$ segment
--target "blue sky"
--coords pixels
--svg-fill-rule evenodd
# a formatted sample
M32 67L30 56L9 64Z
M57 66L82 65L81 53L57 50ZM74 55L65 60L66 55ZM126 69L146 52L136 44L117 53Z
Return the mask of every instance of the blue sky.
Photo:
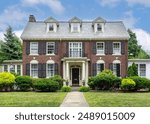
M2 37L2 33L5 31L7 26L11 25L18 36L20 36L20 35L26 24L28 20L28 16L31 14L35 15L36 19L42 21L49 17L50 16L52 16L58 20L68 20L74 16L78 17L82 20L92 20L99 16L109 21L119 20L124 21L125 24L127 28L131 28L137 35L139 42L143 47L144 49L149 50L150 50L150 28L149 24L150 20L150 0L1 0L0 5L0 37Z

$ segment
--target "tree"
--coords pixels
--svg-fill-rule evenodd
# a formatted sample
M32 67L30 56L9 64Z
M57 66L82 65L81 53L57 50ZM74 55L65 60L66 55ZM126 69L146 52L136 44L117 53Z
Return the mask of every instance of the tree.
M136 64L134 63L132 63L132 65L128 67L128 77L134 76L138 76L138 69Z
M6 60L13 60L13 59L17 60L22 59L22 47L20 39L14 34L11 27L10 26L6 29L6 33L4 35L4 41L2 41L0 53L1 58L0 56L0 59L1 61Z
M128 48L129 58L130 56L134 57L138 56L139 53L141 48L138 44L138 42L136 38L136 34L134 33L129 29L128 32L130 37L129 40L128 44Z

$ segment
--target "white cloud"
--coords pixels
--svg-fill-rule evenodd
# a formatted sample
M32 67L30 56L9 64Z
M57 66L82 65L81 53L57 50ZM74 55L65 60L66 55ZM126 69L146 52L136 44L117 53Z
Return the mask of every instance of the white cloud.
M134 29L132 30L135 34L136 33L137 38L139 46L140 45L142 45L142 48L147 51L150 51L150 33L149 33L142 29Z
M118 5L117 4L121 1L119 0L99 0L100 5L104 7L106 6L110 7L114 7Z
M134 28L136 23L138 20L138 19L133 16L133 12L132 11L128 11L124 13L124 15L123 19L120 20L123 20L124 23L127 28Z
M49 7L55 14L62 14L63 13L65 9L61 2L58 0L23 0L23 4L27 5L27 6L31 5L30 6L38 5L42 4Z
M150 7L150 0L127 0L128 4L131 5L139 4L143 5L147 7Z
M27 14L28 13L26 13L21 10L20 10L18 6L11 6L5 9L4 10L0 15L0 30L2 31L6 29L6 26L7 28L9 24L10 25L13 27L17 28L23 25L23 21L24 23L25 21L27 17L26 18Z

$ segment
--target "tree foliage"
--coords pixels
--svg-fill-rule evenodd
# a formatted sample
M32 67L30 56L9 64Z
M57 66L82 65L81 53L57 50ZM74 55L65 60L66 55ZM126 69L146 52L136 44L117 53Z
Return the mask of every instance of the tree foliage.
M14 34L16 33L13 33L12 28L10 26L6 29L6 33L4 33L4 40L2 42L0 52L0 57L1 55L0 59L1 61L6 60L13 60L13 59L17 60L22 59L22 47L20 39Z
M138 69L136 64L134 62L132 65L128 67L128 77L134 76L138 76Z

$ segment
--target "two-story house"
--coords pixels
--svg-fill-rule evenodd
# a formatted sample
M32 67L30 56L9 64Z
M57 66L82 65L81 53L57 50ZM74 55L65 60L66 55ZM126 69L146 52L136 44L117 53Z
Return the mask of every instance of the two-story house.
M51 17L50 17L44 21L37 21L33 15L30 15L29 20L21 36L23 43L23 75L29 75L36 78L46 78L51 77L55 75L61 75L64 79L69 81L69 85L74 86L82 85L84 80L87 85L88 77L93 76L99 73L105 69L111 69L116 76L124 77L127 75L128 59L128 50L127 44L129 36L124 25L121 21L108 22L105 20L99 17L92 21L83 21L76 17L75 17L68 21L58 21Z

